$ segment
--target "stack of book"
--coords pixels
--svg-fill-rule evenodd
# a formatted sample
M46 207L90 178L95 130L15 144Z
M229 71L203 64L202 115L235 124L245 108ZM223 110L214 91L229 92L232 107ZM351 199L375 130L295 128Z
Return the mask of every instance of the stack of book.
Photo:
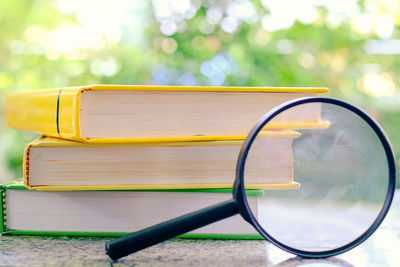
M27 145L24 153L23 180L12 181L1 186L1 202L0 231L4 234L103 236L119 236L231 198L231 190L234 179L237 156L247 133L261 116L277 105L292 99L328 92L326 88L264 88L141 86L109 85L95 85L60 89L9 93L6 102L7 125L19 129L42 133L41 137ZM268 162L253 167L245 188L297 188L293 175L291 143L300 134L289 129L277 129L264 132L269 149L259 155L260 162ZM237 215L186 234L180 237L201 238L261 238L254 229ZM320 124L320 110L316 109L295 123ZM248 201L256 208L258 191L254 189Z

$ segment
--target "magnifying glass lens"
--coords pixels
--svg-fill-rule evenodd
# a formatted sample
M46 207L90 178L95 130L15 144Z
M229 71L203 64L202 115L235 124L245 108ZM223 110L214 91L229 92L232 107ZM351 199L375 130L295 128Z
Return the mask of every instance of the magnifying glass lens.
M275 116L259 131L249 149L245 163L244 178L246 192L259 191L257 205L249 206L258 230L282 247L301 251L318 252L337 249L347 245L360 237L374 224L384 205L389 186L389 167L383 144L370 124L362 117L346 107L330 103L305 103L283 110Z

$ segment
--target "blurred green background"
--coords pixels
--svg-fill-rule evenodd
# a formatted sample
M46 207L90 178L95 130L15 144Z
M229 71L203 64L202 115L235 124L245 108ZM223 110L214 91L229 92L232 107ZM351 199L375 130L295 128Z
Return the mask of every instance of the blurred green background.
M365 109L380 122L390 138L399 162L400 150L400 117L399 71L400 65L400 2L395 0L374 1L266 0L202 0L105 1L85 0L17 0L0 2L0 181L4 181L21 176L22 153L26 143L34 138L35 134L20 132L6 127L4 120L4 95L11 90L29 90L101 83L130 84L257 86L321 86L330 88L329 95L348 101Z

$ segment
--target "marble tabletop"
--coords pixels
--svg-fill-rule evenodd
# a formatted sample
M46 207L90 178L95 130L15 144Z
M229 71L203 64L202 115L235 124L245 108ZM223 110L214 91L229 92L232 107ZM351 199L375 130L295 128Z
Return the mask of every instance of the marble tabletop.
M260 240L192 240L177 239L168 241L128 256L116 262L112 262L105 254L104 245L111 238L83 237L17 236L0 236L0 266L122 266L248 266L283 266L287 267L296 266L400 266L400 191L399 191L385 220L379 228L367 241L350 251L335 257L324 259L304 259L285 252L266 241Z

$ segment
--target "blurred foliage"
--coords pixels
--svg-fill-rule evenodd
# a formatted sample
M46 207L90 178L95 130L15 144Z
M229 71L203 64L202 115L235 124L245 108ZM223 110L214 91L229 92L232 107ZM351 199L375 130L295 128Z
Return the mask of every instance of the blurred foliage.
M21 161L24 145L36 135L8 129L4 122L4 95L10 91L101 83L128 84L212 85L241 86L321 86L330 88L329 95L346 100L365 109L382 124L392 141L396 154L400 156L400 130L397 122L400 117L400 98L397 75L400 63L398 46L400 13L398 1L352 1L224 0L169 0L139 1L18 0L0 2L0 23L2 30L0 37L0 99L1 103L0 160L6 168L0 168L1 180L21 175Z

